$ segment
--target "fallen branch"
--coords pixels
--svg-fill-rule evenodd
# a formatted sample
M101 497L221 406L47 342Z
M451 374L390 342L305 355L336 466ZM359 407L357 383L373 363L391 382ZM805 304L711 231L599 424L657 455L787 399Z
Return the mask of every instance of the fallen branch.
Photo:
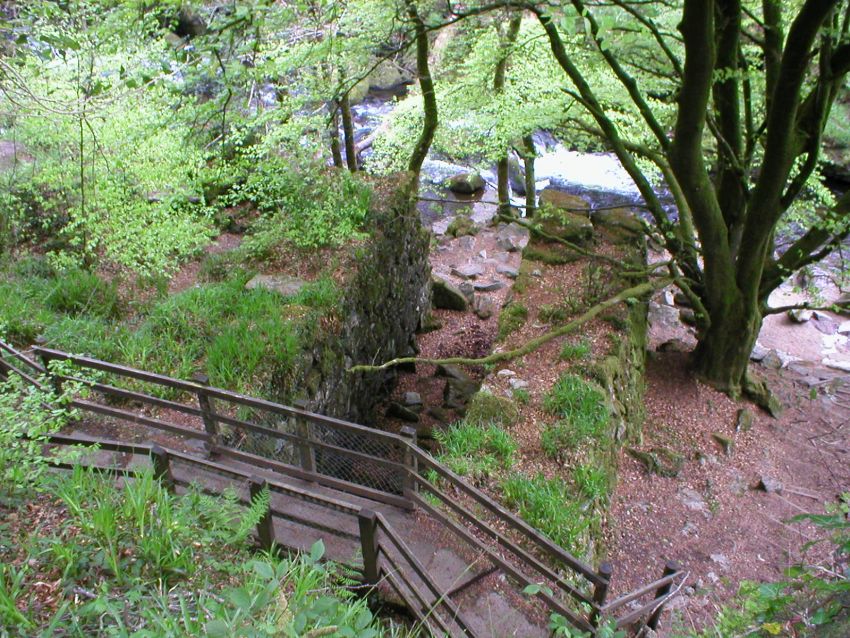
M493 364L518 358L530 353L552 340L571 333L584 324L590 321L609 308L624 302L629 299L642 297L663 288L672 282L668 277L651 282L646 282L623 290L616 295L592 307L580 316L568 323L542 335L530 340L521 346L512 350L494 353L482 358L453 357L441 359L436 359L413 357L405 357L393 359L380 365L357 365L348 369L348 373L373 372L389 369L395 366L413 363L443 365L482 365Z

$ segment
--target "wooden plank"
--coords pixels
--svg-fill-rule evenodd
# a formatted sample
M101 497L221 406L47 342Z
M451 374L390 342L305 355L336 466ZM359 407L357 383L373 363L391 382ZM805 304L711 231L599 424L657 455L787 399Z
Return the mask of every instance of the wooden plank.
M599 585L605 580L585 563L569 553L528 524L515 516L476 488L468 484L457 475L446 467L418 448L413 449L422 463L448 481L457 489L465 493L479 504L531 540L541 549L551 556L563 562L574 571L588 579L594 585Z
M466 529L449 519L442 519L438 516L439 512L436 508L419 496L413 497L417 505L446 524L453 532L475 547L479 548L483 552L508 575L524 587L538 584L502 558L491 549L485 546ZM557 599L543 591L539 591L536 596L546 603L549 610L560 614L566 618L575 626L585 631L592 631L593 627L588 622L566 607Z
M44 374L46 371L42 366L35 361L28 358L21 352L11 346L0 340L0 350L4 351L34 371L40 374Z
M153 418L87 401L75 400L68 405L75 408L150 427L187 437L205 441L209 439L209 435L205 431L188 428Z
M303 480L317 483L328 487L383 503L406 509L412 509L410 501L401 497L346 481L330 477L324 474L316 474L305 472L299 468L263 457L225 447L216 448L219 454L257 466L267 468Z
M563 580L560 576L546 565L508 539L498 531L488 526L460 504L426 481L421 477L417 477L424 487L438 498L452 510L463 517L480 530L493 537L499 546L513 553L526 565L534 568L544 577L555 583L564 591L580 602L590 605L593 609L599 610L593 599ZM445 523L451 522L446 515L435 508L435 517ZM476 539L480 546L484 547L480 540Z
M682 575L683 572L678 571L639 588L620 597L603 606L601 610L603 614L608 614L633 601L667 584L672 582Z
M430 621L438 625L440 630L446 636L452 636L451 630L437 610L434 609L435 603L427 599L417 586L405 576L405 571L402 567L395 559L385 552L382 552L383 557L393 570L385 573L384 578L389 578L391 575L399 577L404 585L412 594L416 601L411 601L408 596L401 595L410 608L425 625Z
M93 358L70 354L62 351L36 346L32 351L48 359L66 360L78 365L192 393L202 391L210 397L291 417L295 417L326 425L339 430L358 433L372 438L394 443L399 447L404 446L404 439L400 436L292 407L210 386L203 385L129 367L110 363Z
M394 545L415 572L437 598L437 603L443 606L454 616L453 620L467 636L473 636L472 632L462 620L459 609L451 600L446 591L442 593L425 568L402 539L388 523L383 515L379 512L377 516L379 524L386 537L390 539Z
M668 595L662 598L653 598L651 601L637 609L621 617L616 619L616 626L618 629L627 627L640 619L647 614L651 614L665 605L672 596Z
M152 445L136 444L129 444L107 439L89 439L66 435L58 434L54 434L47 437L47 442L54 445L67 446L97 447L102 450L123 453L148 456L152 448Z
M46 388L39 381L6 360L0 359L0 367L6 371L15 373L31 385L41 390Z
M146 394L88 380L73 376L57 375L60 379L70 381L81 383L95 391L99 392L103 394L129 400L133 400L169 409L198 417L202 416L201 410L197 408L177 402L152 396Z

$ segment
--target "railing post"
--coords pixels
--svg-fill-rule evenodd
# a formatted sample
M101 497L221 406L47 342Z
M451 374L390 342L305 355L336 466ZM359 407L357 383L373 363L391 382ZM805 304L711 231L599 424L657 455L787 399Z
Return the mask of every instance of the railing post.
M205 445L208 457L213 457L216 453L216 448L219 443L219 436L217 422L210 398L204 390L199 388L196 393L203 423L206 433L210 436ZM192 375L192 381L201 386L209 386L209 377L205 374L199 372Z
M364 508L359 511L358 516L359 527L364 569L364 580L367 585L376 586L379 581L378 557L379 549L377 534L377 514L371 510Z
M652 613L647 623L647 627L656 631L664 605L660 604ZM679 565L674 561L668 561L665 565L662 577L667 577L679 571ZM658 600L668 595L672 588L672 581L663 585L656 590L655 599Z
M257 533L260 545L264 550L269 551L273 546L276 539L275 535L273 518L270 505L257 525ZM252 505L260 493L267 487L267 481L256 477L249 478L249 492Z
M150 453L154 475L163 485L169 491L173 490L174 486L174 481L170 467L170 458L168 452L158 445L152 445Z
M594 603L601 609L605 604L607 597L613 570L612 565L606 561L600 564L598 575L603 580L594 587L593 598ZM595 627L598 626L601 614L596 608L590 614L589 622Z
M57 396L61 396L63 392L62 381L54 374L49 370L49 363L51 358L41 351L38 356L54 391ZM43 336L36 336L35 343L38 347L43 348L47 342Z
M403 479L403 493L406 498L411 498L414 493L418 491L418 483L414 477L418 474L418 462L413 452L412 448L417 445L417 433L416 429L410 426L403 426L400 431L400 436L408 440L409 445L404 447L404 458L403 462L407 470Z

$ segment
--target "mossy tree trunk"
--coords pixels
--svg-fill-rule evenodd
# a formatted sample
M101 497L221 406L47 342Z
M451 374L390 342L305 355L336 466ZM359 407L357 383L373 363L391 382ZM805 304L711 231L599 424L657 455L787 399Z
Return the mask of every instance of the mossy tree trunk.
M495 69L493 86L495 95L501 94L504 90L510 53L517 39L521 25L522 16L521 12L513 12L506 33L500 33L500 56ZM497 168L497 189L500 213L507 213L510 207L509 158L510 148L498 159Z
M423 99L423 109L424 113L422 129L408 164L408 169L415 177L412 189L414 195L418 190L418 183L421 169L430 149L439 121L435 89L430 69L429 60L430 47L428 38L429 30L418 11L415 0L405 0L405 6L407 14L413 25L416 39L416 56L418 80Z
M340 111L342 119L347 167L352 172L356 172L358 169L356 146L354 137L353 120L349 97L346 93L339 101Z

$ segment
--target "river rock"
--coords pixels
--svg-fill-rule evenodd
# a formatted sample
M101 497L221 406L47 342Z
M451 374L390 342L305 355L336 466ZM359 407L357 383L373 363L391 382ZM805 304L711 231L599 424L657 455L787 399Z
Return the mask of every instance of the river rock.
M496 272L504 275L511 279L516 279L519 275L519 270L507 264L499 264L496 268ZM846 323L850 324L850 322Z
M396 402L391 402L388 407L386 414L388 417L395 418L412 423L419 423L419 415L414 411Z
M801 309L792 309L787 311L787 315L790 320L796 323L803 323L807 322L811 320L813 316L813 312L811 310Z
M258 288L263 288L271 291L276 292L285 297L290 297L299 293L303 287L307 285L306 281L286 275L279 274L277 275L274 274L270 275L257 275L246 283L245 288L250 290Z
M566 212L588 216L590 215L589 203L580 196L570 194L547 186L541 193L539 197L539 204L541 208L546 207Z
M505 283L498 281L488 281L484 282L476 282L473 284L474 290L481 292L492 292L500 290L505 287Z
M465 172L454 175L450 178L448 188L453 192L459 194L472 194L484 189L486 184L482 176L477 172Z
M779 355L778 351L771 349L773 350L768 351L761 361L761 363L764 367L777 370L782 368L783 364L782 360Z
M451 274L464 279L474 279L484 273L484 268L479 264L467 264L457 268L451 268Z
M528 243L530 238L529 230L518 224L513 222L499 228L496 235L497 243L500 248L509 252L515 252L520 251L525 248Z
M837 330L838 334L845 335L850 335L850 321L844 321L839 325Z
M461 409L465 407L471 398L478 390L478 384L471 380L465 381L452 378L448 378L443 393L444 407L451 409Z
M460 311L466 311L468 307L468 303L467 299L459 289L449 282L435 275L432 279L432 298L434 307L439 308Z

